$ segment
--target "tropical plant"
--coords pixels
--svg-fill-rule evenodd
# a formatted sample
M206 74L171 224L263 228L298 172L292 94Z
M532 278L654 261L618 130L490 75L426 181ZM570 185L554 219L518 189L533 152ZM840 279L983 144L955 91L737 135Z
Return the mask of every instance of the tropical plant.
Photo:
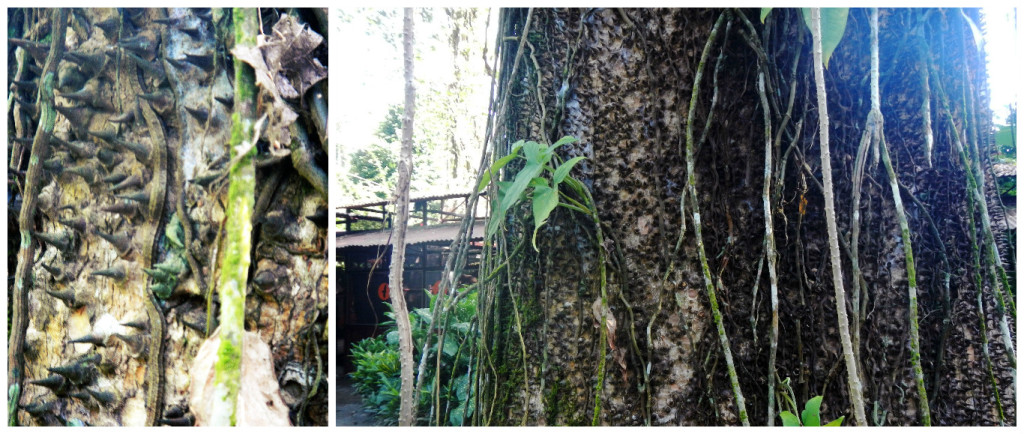
M440 366L430 362L427 368L425 386L420 392L417 419L421 421L432 418L430 412L445 412L444 420L452 426L462 426L475 409L473 397L475 391L471 375L472 352L470 348L477 333L471 324L476 315L476 290L455 295L460 298L445 322L437 326L444 328L444 340L440 345L435 341L428 346L430 359L435 360L440 350ZM401 381L397 332L393 314L389 309L386 314L390 319L383 324L388 331L381 335L365 339L354 344L352 348L352 359L355 369L350 375L366 409L383 425L397 425L400 402L399 390ZM427 327L436 311L436 297L427 293L430 298L429 307L413 309L409 312L416 359L420 356L419 351L428 335ZM432 407L430 401L436 383L440 386L439 405Z
M525 158L525 165L517 173L511 182L498 182L497 206L493 211L487 230L488 235L494 234L510 208L524 198L528 199L532 204L532 211L534 219L533 246L537 249L536 238L539 228L545 223L551 212L560 204L587 213L583 208L560 201L559 186L566 178L573 167L585 157L578 156L556 166L558 162L554 152L560 146L578 141L575 137L565 136L549 146L532 141L517 141L513 145L510 153L498 160L484 173L476 191L482 191L490 182L492 176L517 157ZM550 180L544 174L550 174Z
M823 424L821 423L820 408L823 398L824 397L819 395L812 398L805 403L805 408L801 414L800 418L788 411L783 411L779 414L784 426L804 426L808 427L833 426L841 426L845 416L842 416L830 422Z

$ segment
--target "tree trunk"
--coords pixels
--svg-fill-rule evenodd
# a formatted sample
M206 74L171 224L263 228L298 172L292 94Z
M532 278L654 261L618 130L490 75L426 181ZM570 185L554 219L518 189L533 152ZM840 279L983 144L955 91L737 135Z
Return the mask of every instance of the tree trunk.
M774 9L760 25L757 10L731 10L706 56L704 48L723 9L536 9L503 11L499 31L501 80L496 101L508 100L507 107L496 106L495 161L519 139L551 143L568 134L581 141L558 149L561 158L588 157L571 172L592 191L605 242L599 246L593 221L576 212L558 207L536 237L540 252L528 247L534 229L528 204L510 210L494 259L481 266L481 279L498 269L499 277L480 286L479 392L474 422L487 425L590 425L596 402L601 425L740 425L735 391L741 389L751 425L767 425L769 403L798 415L810 398L823 394L822 422L845 416L847 425L855 422L836 311L835 283L852 289L839 304L848 308L868 425L914 425L922 421L911 351L908 268L896 208L884 169L867 164L860 194L858 239L851 241L851 211L859 139L871 107L869 11L851 8L846 31L824 72L828 108L832 177L839 258L843 282L834 282L830 262L810 34L798 9ZM981 208L969 204L973 161L987 164L990 145L985 65L974 42L968 19L978 22L977 10L883 9L879 11L880 109L888 123L883 135L906 210L916 272L920 357L933 425L1013 425L1015 418L1015 367L1002 335L1015 332L1013 296L1013 265L1004 255L1009 285L1002 284L996 261L990 258L986 236ZM768 229L775 235L779 341L773 345L772 278L761 268ZM601 361L601 315L592 307L600 297L600 257L607 257L609 321L606 358ZM687 194L687 133L692 128L695 194ZM719 314L733 359L730 367L715 323ZM698 251L704 249L713 292L707 289ZM758 74L764 74L767 109L757 90ZM771 187L766 195L761 171L767 159ZM688 121L690 97L696 97L696 115ZM770 141L761 113L770 111ZM769 377L780 379L769 401ZM719 312L712 312L709 295L715 293ZM975 183L991 193L991 178ZM767 217L761 205L765 196L772 206ZM934 128L933 140L926 141L925 128ZM775 373L767 370L777 350ZM513 161L504 180L517 172ZM729 381L733 366L739 383Z
M49 160L17 144L16 138L31 137L39 120L25 104L12 112L20 118L10 135L9 169L17 174L34 158L46 161L40 190L27 192L21 182L10 182L11 207L35 202L37 217L20 228L41 234L31 238L37 253L18 261L31 269L22 313L27 320L23 327L12 323L9 353L23 355L25 382L11 414L19 425L103 425L192 424L193 419L188 407L191 365L201 343L216 326L218 303L211 289L220 273L218 257L225 253L228 190L229 148L234 74L224 37L231 32L231 11L216 9L73 9L67 19L67 52L57 69L55 101L58 110ZM327 307L326 224L306 219L326 207L326 199L285 160L269 156L263 143L257 157L251 222L251 265L240 270L249 279L245 289L244 325L269 345L276 379L293 425L326 424L327 396L325 363ZM10 11L12 30L30 40L46 38L53 24L46 10L20 9ZM9 65L18 99L35 102L33 56L14 56L27 62ZM275 10L263 10L264 34L282 17ZM314 14L302 10L295 16L311 20ZM310 159L311 166L323 168L323 159ZM297 121L305 129L308 118Z
M402 280L406 246L405 238L409 212L409 188L412 169L413 125L415 110L415 93L413 67L414 54L413 13L412 8L404 8L403 43L405 78L405 105L402 123L402 144L398 169L398 178L394 195L396 206L390 275L389 280L391 305L395 315L395 320L399 338L399 351L401 375L399 426L412 426L416 424L418 396L414 396L415 390L413 347L409 314L406 306L404 286Z

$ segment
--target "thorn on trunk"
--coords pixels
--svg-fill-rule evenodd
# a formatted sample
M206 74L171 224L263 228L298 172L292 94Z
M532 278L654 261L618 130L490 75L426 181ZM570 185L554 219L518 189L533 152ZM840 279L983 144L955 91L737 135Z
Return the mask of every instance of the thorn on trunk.
M108 189L111 193L126 189L139 187L143 185L141 178L137 175L131 175L117 184L113 186Z
M82 106L64 107L55 105L54 109L69 121L72 125L79 126L83 126L88 125L88 122L93 112L89 108Z
M122 341L128 348L133 357L146 357L146 346L145 337L139 334L126 335L115 333L112 336Z
M31 234L38 239L53 246L63 252L67 252L71 250L72 238L70 233L65 231L50 233L43 233L31 231Z
M80 233L85 233L87 226L86 222L84 218L80 216L76 216L68 219L58 218L58 222L63 225L68 227Z
M195 422L194 417L190 414L189 414L179 418L162 418L157 420L157 423L161 425L174 426L194 426Z
M134 109L129 109L129 110L114 116L108 118L109 122L121 124L131 122L134 118Z
M227 96L214 96L214 99L224 105L229 109L233 109L233 96L229 95Z
M134 204L126 202L121 202L101 208L102 211L122 215L126 217L132 217L136 212L137 208Z
M120 182L126 179L127 175L122 172L115 172L101 179L102 182L110 184L111 183L115 184Z
M183 53L185 57L185 61L208 72L212 71L214 67L214 56L211 54L192 54L187 52Z
M66 365L46 368L49 372L63 376L73 384L81 386L92 382L95 378L96 374L95 370L92 366L75 363Z
M57 291L46 289L45 293L60 300L70 309L74 310L85 306L87 304L82 300L78 299L75 295L73 290Z
M125 271L123 266L118 265L116 266L107 268L94 271L90 273L90 275L97 276L101 276L111 278L119 281L124 280L125 276Z
M113 245L122 256L127 253L131 246L131 243L128 235L124 233L114 235L105 233L98 230L94 230L94 233L108 242Z
M20 407L35 418L39 418L45 414L52 412L56 407L56 400L52 400L48 401L38 402Z
M97 159L106 167L110 168L122 162L123 158L119 153L109 149L104 148L97 151Z
M86 392L94 398L98 402L104 407L108 407L116 401L116 395L111 392L107 392L91 389L93 388L85 388Z
M107 20L101 21L93 24L100 28L108 39L111 39L116 36L119 29L121 25L119 20L115 18L108 18Z
M152 58L155 50L155 42L145 35L137 35L130 37L124 38L119 41L117 45L123 49L139 55L144 58Z
M149 198L149 194L145 191L140 191L135 193L120 195L116 195L117 198L122 199L130 200L138 203L144 206L148 205Z
M90 344L101 347L105 347L106 345L107 336L92 333L76 339L74 339L69 341L69 343L78 344Z

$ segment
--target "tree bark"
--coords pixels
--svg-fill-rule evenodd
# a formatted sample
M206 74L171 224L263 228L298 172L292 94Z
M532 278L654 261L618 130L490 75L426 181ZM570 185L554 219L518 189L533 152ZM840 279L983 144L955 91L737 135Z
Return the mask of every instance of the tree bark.
M216 36L230 29L230 12L219 9L77 9L67 11L67 50L57 67L54 104L58 111L52 135L53 156L46 163L39 190L30 192L10 183L12 204L37 202L36 218L14 227L43 234L70 233L70 245L39 244L31 261L20 260L17 265L29 267L35 283L25 299L24 388L11 413L19 425L100 425L189 424L189 373L196 350L215 326L219 304L213 288L221 274L220 255L226 255L227 175L232 107L243 104L234 97L232 57ZM267 162L265 152L257 152L254 182L257 199L251 206L249 264L238 271L250 278L240 289L246 307L238 317L269 346L277 383L294 425L327 424L327 374L320 357L327 351L327 263L324 251L326 231L306 218L328 204L288 163ZM11 29L20 34L32 27L31 38L40 39L54 24L32 9L11 10ZM25 170L23 155L8 155L11 171ZM55 371L78 377L46 381ZM23 85L14 85L19 98L28 101ZM40 83L35 72L22 78ZM25 119L29 125L39 125L39 119Z
M550 143L566 134L581 140L558 149L559 159L587 156L571 173L591 190L605 242L595 245L595 223L558 207L537 237L539 252L517 246L529 244L534 228L528 206L510 209L494 253L482 261L481 276L497 276L479 289L480 332L476 424L584 425L592 422L594 404L600 399L600 422L613 425L740 425L742 420L705 285L698 244L702 242L746 408L800 411L811 397L823 395L822 422L846 416L845 424L906 425L921 423L923 411L909 349L910 309L906 289L908 274L891 188L870 181L887 176L876 167L866 169L857 208L853 202L858 145L870 107L870 24L867 10L851 9L846 32L823 75L829 123L816 100L810 35L798 10L775 8L760 25L755 10L735 10L705 67L717 77L695 97L695 119L686 122L705 45L722 9L535 9L503 10L499 31L500 81L495 107L494 161L504 156L518 139ZM967 183L975 157L984 162L987 149L960 158L958 142L969 137L946 127L968 125L967 106L979 113L977 131L986 131L985 73L965 18L956 10L883 9L879 11L880 113L900 121L884 131L895 176L921 205L906 211L915 257L922 377L938 380L927 388L933 425L990 425L1012 420L1016 410L1012 348L1002 337L1015 333L1011 303L998 304L1002 277L989 271L998 261L971 263L970 235L978 239L978 257L984 259L986 229L974 223L967 197L992 199L984 180ZM928 144L923 136L921 69L935 68L928 84L949 89L949 106L936 91L936 133ZM602 256L608 271L607 357L601 357L602 324L591 303L599 296ZM775 279L757 269L768 228L774 231L777 251ZM846 320L847 296L834 290L862 278L857 321ZM687 191L686 124L693 125L693 194ZM853 240L851 216L826 210L826 193L838 209L858 209L863 226ZM773 346L773 305L768 292L751 290L777 282L778 339ZM683 222L700 209L702 241L693 238ZM927 56L912 55L919 45L905 42L909 33L922 35ZM860 257L858 273L850 274L850 253L856 241ZM775 141L765 139L761 110L767 110ZM749 412L750 424L767 425L767 411ZM757 93L757 70L764 71L766 104ZM771 185L766 195L758 172L766 166ZM861 336L855 350L843 323ZM822 185L826 166L831 167L831 186ZM510 178L518 168L515 160L505 168ZM777 354L774 371L768 369L773 347ZM863 392L854 389L862 366ZM781 380L769 395L769 377ZM931 146L931 167L923 156ZM759 206L767 195L771 210Z
M405 238L409 212L409 187L412 169L413 125L415 110L415 93L413 67L414 63L414 39L413 8L404 8L403 43L405 78L405 104L402 125L402 143L395 194L396 210L393 225L391 269L389 279L390 293L399 339L399 351L401 371L399 426L415 426L418 400L414 395L415 389L413 346L409 315L405 300L405 293L402 280L405 257Z

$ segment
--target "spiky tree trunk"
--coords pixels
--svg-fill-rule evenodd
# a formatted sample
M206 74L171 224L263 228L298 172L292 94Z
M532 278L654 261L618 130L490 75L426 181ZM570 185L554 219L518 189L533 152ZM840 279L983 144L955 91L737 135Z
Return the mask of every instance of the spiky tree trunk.
M990 179L977 179L990 151L984 66L967 20L978 21L977 10L887 9L878 10L879 114L889 121L883 130L895 186L878 164L859 164L858 147L871 106L871 24L868 10L851 9L846 32L823 74L829 130L820 132L810 35L798 10L774 8L761 25L757 10L655 9L511 9L503 11L499 31L500 67L492 161L502 158L517 139L551 143L568 134L581 141L558 149L561 158L588 157L571 173L592 191L599 222L558 207L537 236L538 252L529 247L533 224L528 204L512 209L494 243L498 251L484 257L481 278L476 424L589 425L599 401L598 423L614 425L739 425L743 421L740 392L751 424L767 425L766 416L783 410L798 413L809 399L823 393L822 422L846 415L846 424L911 425L926 421L921 403L928 402L932 425L1012 424L1016 410L1012 337L1015 332L1011 266L1004 283L994 248L1001 236L983 226L984 209L969 202L992 200ZM857 210L857 224L848 213L834 212L834 245L830 248L825 193L833 194L836 210ZM607 266L609 319L598 306L603 256ZM864 413L850 396L854 369L862 370ZM840 332L838 307L850 311L849 333ZM767 250L775 250L775 273L761 271ZM897 190L906 209L903 229L893 196ZM832 186L822 184L824 164L832 166ZM907 332L917 321L920 354ZM503 180L512 180L520 162L507 165ZM828 153L819 144L827 133L831 145ZM835 297L837 285L854 289ZM713 37L716 20L728 16ZM768 290L777 284L777 305ZM598 224L606 241L597 243ZM842 334L852 338L845 352ZM763 73L765 92L756 86Z
M234 97L232 57L226 45L232 30L230 9L65 9L57 22L50 16L55 10L9 9L10 29L20 38L8 64L15 101L8 138L11 208L34 212L36 217L10 225L38 235L28 238L37 252L15 263L29 270L24 302L13 315L26 321L11 324L10 354L23 357L25 382L11 408L11 421L20 425L110 425L191 424L189 376L198 347L215 327L219 304L214 284L222 274L220 256L243 256L243 252L226 253L227 179L232 108L240 103ZM290 160L270 155L262 144L256 157L250 217L243 217L251 227L250 264L233 271L249 276L239 291L246 308L233 315L269 346L275 375L263 384L279 388L292 424L326 424L326 370L321 362L327 348L327 262L324 253L325 225L304 218L326 207L326 199L293 168ZM43 65L37 40L67 42L67 52L56 57L53 96L36 101L37 89L48 88L37 67ZM48 118L39 118L33 104L56 106L49 158L23 145ZM28 188L20 176L36 158L43 170L37 189ZM264 34L284 15L264 9ZM323 170L323 161L312 158L308 168ZM303 116L299 121L304 129L316 124ZM16 237L8 247L9 255L17 250ZM67 37L53 32L66 24ZM311 19L306 10L295 17ZM19 294L10 284L9 297Z

